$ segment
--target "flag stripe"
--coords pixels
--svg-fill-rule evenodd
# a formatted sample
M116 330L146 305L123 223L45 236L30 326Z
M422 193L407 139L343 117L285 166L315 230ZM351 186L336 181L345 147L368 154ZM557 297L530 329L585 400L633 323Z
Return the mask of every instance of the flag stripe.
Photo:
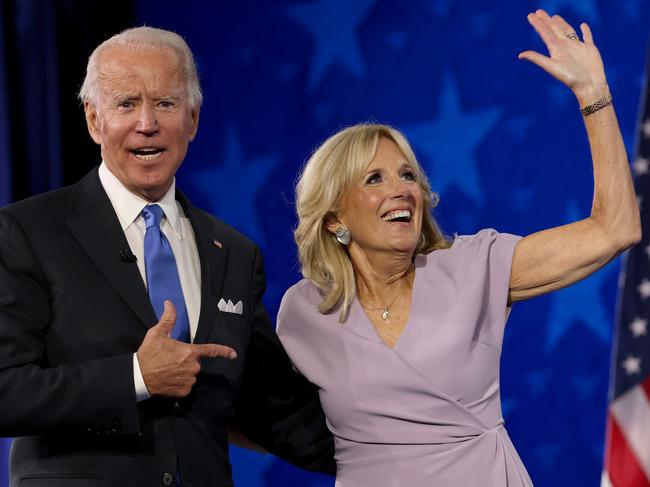
M629 446L634 452L640 467L645 473L645 476L650 480L650 403L646 395L640 386L636 386L627 392L614 401L610 408L611 413L617 424L623 437L626 439Z
M610 480L610 484L616 487L650 487L650 482L640 467L634 454L630 449L615 419L610 415L608 418L609 443L605 461L608 475Z
M650 300L647 295L650 278L650 261L647 251L650 247L650 172L647 168L650 157L650 135L645 127L650 125L650 49L646 61L646 73L637 126L635 149L635 157L632 163L635 188L640 207L642 230L642 241L627 252L621 271L622 278L619 282L618 318L612 357L611 393L608 422L612 426L607 439L605 464L613 487L650 487L650 335L647 328L650 317Z
M650 377L649 377L642 383L642 387L647 397L649 402L650 402Z

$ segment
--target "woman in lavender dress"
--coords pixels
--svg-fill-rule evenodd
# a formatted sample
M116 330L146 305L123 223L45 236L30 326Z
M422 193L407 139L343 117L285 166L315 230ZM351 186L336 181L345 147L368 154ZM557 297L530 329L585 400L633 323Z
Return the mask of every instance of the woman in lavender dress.
M499 362L504 328L512 303L567 286L591 274L640 238L639 216L625 152L599 54L587 25L581 25L582 41L563 19L538 11L527 18L549 48L550 57L529 51L519 54L566 84L574 93L582 110L593 157L595 185L592 214L583 220L522 238L488 229L448 241L441 234L430 212L433 205L430 186L405 138L397 130L381 125L359 125L343 130L326 141L309 159L296 189L299 224L295 233L304 279L287 291L278 316L278 333L297 370L320 388L320 397L336 442L337 487L479 487L528 486L533 485L504 428L499 399Z

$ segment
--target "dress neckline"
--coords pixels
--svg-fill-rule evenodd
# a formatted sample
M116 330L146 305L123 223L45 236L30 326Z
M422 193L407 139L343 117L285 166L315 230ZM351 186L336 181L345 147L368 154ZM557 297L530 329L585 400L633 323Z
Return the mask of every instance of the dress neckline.
M411 290L411 301L406 322L393 347L389 346L381 337L355 295L355 297L351 304L349 321L343 326L348 326L353 331L368 339L381 344L391 351L396 351L404 340L404 337L413 326L412 322L414 314L413 310L419 305L419 299L417 291L420 272L418 270L426 264L427 256L423 254L417 254L414 260L414 271L413 284Z

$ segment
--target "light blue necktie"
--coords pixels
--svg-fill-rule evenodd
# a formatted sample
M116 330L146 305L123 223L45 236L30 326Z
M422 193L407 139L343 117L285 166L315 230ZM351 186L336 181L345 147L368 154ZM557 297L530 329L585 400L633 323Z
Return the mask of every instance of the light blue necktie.
M189 343L190 339L189 324L186 308L175 259L170 243L159 227L164 212L158 204L145 206L141 213L146 225L146 231L144 239L144 255L148 293L156 315L160 320L164 307L164 300L169 300L175 305L177 317L170 338Z

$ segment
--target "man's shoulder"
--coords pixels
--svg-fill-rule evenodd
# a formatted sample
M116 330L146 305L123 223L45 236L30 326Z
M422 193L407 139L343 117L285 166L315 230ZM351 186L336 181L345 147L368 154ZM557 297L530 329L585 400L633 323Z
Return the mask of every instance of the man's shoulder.
M238 248L248 250L252 250L257 248L256 244L246 236L240 232L235 228L212 214L198 207L191 205L188 212L190 219L195 221L200 224L201 228L210 230L214 239L214 245L228 246L230 248Z
M8 214L20 219L30 217L34 217L50 215L58 208L62 207L67 199L72 186L66 187L38 194L12 203L0 209L0 213Z
M72 194L80 188L86 188L93 193L102 186L95 187L92 183L99 181L94 170L76 183L60 188L41 193L12 203L0 209L1 213L8 214L20 219L29 218L38 218L39 215L45 218L50 218L54 215L64 211L64 207L70 202Z

